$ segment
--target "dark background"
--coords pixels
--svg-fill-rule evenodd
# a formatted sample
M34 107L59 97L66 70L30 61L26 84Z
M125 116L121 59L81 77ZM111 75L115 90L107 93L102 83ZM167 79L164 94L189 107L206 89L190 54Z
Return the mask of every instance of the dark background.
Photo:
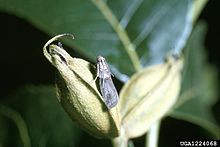
M42 53L42 48L45 43L52 36L49 36L40 30L36 28L24 20L11 15L0 12L0 21L1 19L0 28L0 39L1 43L0 47L1 51L0 58L1 75L0 73L1 91L1 98L3 98L10 94L11 92L24 85L32 84L37 85L54 84L54 73L53 68L45 58ZM199 20L203 20L207 22L208 26L208 31L206 37L205 43L208 60L211 64L215 65L219 71L220 67L220 60L219 56L220 42L220 25L219 18L220 0L210 0L204 9L200 16ZM162 127L161 136L166 136L166 139L162 139L160 142L161 145L165 143L168 147L166 140L180 139L201 138L205 138L207 134L200 128L194 125L182 121L174 120L170 118L166 118L163 122ZM220 123L219 113L220 115L220 101L213 107L214 114ZM143 138L135 139L135 143L138 144L145 138L141 137ZM220 79L218 75L218 87L220 87ZM220 94L218 90L218 97L220 97ZM171 142L169 146L173 146ZM182 128L178 127L181 126Z

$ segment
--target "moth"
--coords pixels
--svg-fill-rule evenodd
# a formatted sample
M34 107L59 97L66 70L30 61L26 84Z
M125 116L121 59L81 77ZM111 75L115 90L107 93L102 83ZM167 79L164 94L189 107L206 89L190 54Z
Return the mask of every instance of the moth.
M117 91L113 83L111 76L112 74L106 61L104 57L100 56L98 56L97 59L97 77L99 77L99 85L101 93L105 103L108 108L109 109L110 109L116 106L118 102L119 98Z

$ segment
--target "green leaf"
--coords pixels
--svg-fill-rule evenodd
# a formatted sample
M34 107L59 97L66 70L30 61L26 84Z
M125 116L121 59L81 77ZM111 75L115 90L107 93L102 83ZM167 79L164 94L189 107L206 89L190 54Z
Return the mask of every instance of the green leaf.
M58 0L55 2L52 0L18 0L0 0L0 11L4 11L18 16L25 19L34 25L51 35L65 33L71 33L77 38L73 41L68 41L68 44L72 47L88 57L94 60L97 55L103 55L110 64L113 72L121 81L125 81L142 66L146 66L161 62L167 54L169 52L175 52L179 53L184 46L192 27L193 16L193 1L189 0L146 0L113 0L109 1L93 0L92 1L86 0L81 1L77 0L66 1Z
M185 120L196 124L206 129L215 135L218 139L220 135L220 129L213 115L211 110L212 106L216 103L217 99L217 82L216 84L217 73L216 69L207 64L206 57L203 44L206 30L206 24L199 22L196 26L190 38L187 46L185 52L186 61L185 62L185 68L183 72L183 76L182 93L180 97L179 104L178 102L176 108L171 114L171 116L176 118Z
M9 140L0 140L3 146L18 146L20 141L10 141L13 140L18 140L24 136L17 133L18 132L17 128L21 128L22 120L23 120L28 130L26 134L29 134L29 138L33 147L36 146L73 146L77 144L81 135L80 129L76 126L74 124L64 111L60 105L56 97L55 90L52 86L41 86L37 87L33 86L29 86L22 88L15 93L10 96L7 101L2 102L5 109L1 109L0 118L3 123L0 123L0 128L7 126L4 132L6 132L2 135L4 138ZM4 110L4 114L8 113L11 114L16 114L10 117L1 117L4 116L1 110ZM9 126L5 125L4 122L11 124L16 129L10 130ZM25 133L25 129L20 129L23 134ZM16 116L22 117L16 121ZM5 137L5 133L6 134L11 137ZM12 137L16 135L16 138ZM8 118L4 120L3 118Z

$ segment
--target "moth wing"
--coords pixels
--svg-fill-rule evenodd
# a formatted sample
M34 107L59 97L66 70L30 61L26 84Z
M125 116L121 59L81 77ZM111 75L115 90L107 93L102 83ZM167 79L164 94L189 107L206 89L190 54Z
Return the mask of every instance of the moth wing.
M105 103L108 108L110 109L116 106L118 102L119 97L116 89L111 78L106 78L104 79L100 79L100 89Z

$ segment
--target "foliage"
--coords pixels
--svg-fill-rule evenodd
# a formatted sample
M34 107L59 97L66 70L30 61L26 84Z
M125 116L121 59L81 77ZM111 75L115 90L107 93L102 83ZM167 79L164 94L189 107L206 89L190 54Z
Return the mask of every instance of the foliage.
M65 43L88 58L94 61L95 57L99 55L105 56L110 65L112 71L119 80L125 83L136 73L141 69L155 64L162 63L167 55L171 53L179 55L183 52L185 61L185 66L183 72L182 88L180 97L174 109L170 111L169 116L194 123L210 131L215 137L219 137L219 128L211 112L211 107L216 101L216 97L217 87L215 82L216 74L216 70L206 63L206 59L204 51L203 42L206 28L204 23L194 24L206 1L176 0L150 0L146 1L140 0L122 0L100 1L102 0L80 1L76 0L66 1L58 0L55 2L51 0L22 0L18 1L14 0L0 0L0 11L13 14L24 19L49 34L52 35L63 33L72 33L75 37L75 41L64 40ZM7 110L11 112L26 124L30 138L32 146L42 146L46 145L55 146L72 146L76 145L82 133L78 129L69 119L63 111L58 105L53 87L49 86L31 86L21 88L17 92L10 96L9 100L2 102L4 106L0 110L0 127L2 131L0 133L0 145L22 146L22 139L20 140L18 136L23 137L16 131L11 131L10 126L6 122L13 120L18 128L20 127L16 122L13 117L7 119ZM5 141L10 138L14 140L13 144ZM193 25L197 26L192 31ZM189 36L192 30L191 38Z

